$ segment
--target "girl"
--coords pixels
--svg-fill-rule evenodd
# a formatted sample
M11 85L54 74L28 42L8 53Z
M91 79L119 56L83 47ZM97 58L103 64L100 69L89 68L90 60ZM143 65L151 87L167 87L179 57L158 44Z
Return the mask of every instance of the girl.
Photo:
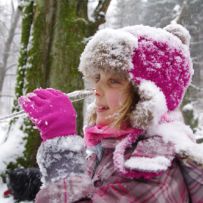
M19 99L19 103L39 130L43 141L38 151L37 159L42 175L43 187L36 197L36 202L59 202L128 203L160 202L167 203L203 202L203 150L195 141L191 129L178 118L175 113L181 102L185 92L190 83L193 72L188 46L190 38L188 31L180 25L170 25L163 29L139 25L118 29L105 29L97 32L89 42L81 56L79 69L87 80L91 81L95 90L95 100L89 109L88 123L84 130L84 139L76 135L76 127L75 122L76 116L75 111L70 101L64 93L53 89L36 89L33 93Z

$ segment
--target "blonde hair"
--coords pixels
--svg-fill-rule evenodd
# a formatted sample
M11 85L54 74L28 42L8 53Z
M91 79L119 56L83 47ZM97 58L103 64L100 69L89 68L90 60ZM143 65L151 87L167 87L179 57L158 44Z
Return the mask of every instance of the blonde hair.
M118 111L118 115L115 120L112 124L112 128L113 127L120 129L121 128L123 123L127 123L127 124L131 125L130 120L130 115L132 110L133 110L140 99L137 89L132 83L129 83L129 91L128 91L125 93L129 95L127 95L126 100L119 110ZM95 108L90 114L88 121L89 124L95 124L96 122L96 113Z

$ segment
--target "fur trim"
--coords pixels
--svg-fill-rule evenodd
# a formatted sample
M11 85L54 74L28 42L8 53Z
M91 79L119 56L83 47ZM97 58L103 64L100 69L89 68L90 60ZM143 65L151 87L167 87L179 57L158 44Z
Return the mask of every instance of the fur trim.
M90 40L81 56L80 61L79 70L83 73L85 77L91 77L96 74L100 70L110 70L108 69L119 71L128 71L134 67L131 61L131 58L136 47L138 42L136 37L131 34L121 30L116 30L107 28L109 29L100 30L96 33L94 37Z
M153 82L149 81L143 80L139 86L138 86L140 98L141 99L136 106L134 112L133 110L130 116L131 124L134 127L143 128L141 129L146 129L147 126L152 125L157 125L160 120L162 115L167 112L167 108L166 101L164 94L162 92Z
M179 24L174 23L169 25L163 28L165 29L165 30L171 33L179 38L182 42L184 44L188 46L189 46L191 37L187 29L186 29L182 26Z

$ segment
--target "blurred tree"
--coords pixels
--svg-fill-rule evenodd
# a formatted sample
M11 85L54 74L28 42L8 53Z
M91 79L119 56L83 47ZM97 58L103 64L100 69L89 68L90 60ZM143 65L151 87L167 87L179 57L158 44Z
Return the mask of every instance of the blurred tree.
M2 55L2 63L0 63L0 96L1 94L3 85L6 73L12 66L8 66L8 60L10 53L13 39L15 35L15 31L20 17L20 13L19 9L15 9L13 15L11 25L8 32L7 38L4 44L4 49Z
M0 106L1 106L0 110L0 114L6 114L11 112L11 108L14 94L14 82L12 83L13 80L16 76L17 63L17 59L19 51L19 35L20 15L20 11L17 6L14 6L14 2L13 1L11 2L6 4L0 3L0 42L1 46L0 53Z
M93 12L92 20L89 20L88 15L88 0L62 0L58 1L52 0L47 1L41 0L24 0L21 5L23 14L22 25L21 52L20 50L16 89L16 98L14 102L13 112L19 111L17 99L21 96L33 90L38 87L51 87L59 89L65 92L70 92L79 89L83 89L83 85L81 77L77 69L79 61L80 55L88 38L95 33L99 26L101 24L105 22L105 15L111 0L99 0ZM16 163L12 163L8 166L12 168L18 165L28 167L35 165L36 152L40 142L40 137L38 131L33 128L31 123L26 117L20 129L26 134L26 144L24 156L19 158ZM78 130L81 134L83 121L82 108L82 103L78 102L75 106L77 111ZM16 120L13 120L10 125L10 129L15 125Z
M183 0L179 10L179 14L177 16L175 20L178 23L183 25L190 31L191 37L191 55L193 60L193 64L195 72L193 78L193 83L188 90L186 95L182 106L184 118L186 124L190 125L194 131L198 128L199 124L199 120L196 114L195 113L195 108L200 110L201 112L203 108L202 102L203 102L202 95L203 97L203 92L201 88L203 84L203 80L202 79L203 73L202 69L203 59L202 55L203 51L203 27L201 23L203 19L203 2L200 0Z

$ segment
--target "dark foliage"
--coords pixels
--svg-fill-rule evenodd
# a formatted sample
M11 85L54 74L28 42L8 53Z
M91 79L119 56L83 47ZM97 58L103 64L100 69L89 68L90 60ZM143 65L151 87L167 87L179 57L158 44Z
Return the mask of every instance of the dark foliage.
M34 200L37 193L40 189L41 184L41 176L40 172L38 168L26 168L28 169L22 168L15 168L17 169L7 171L6 179L5 180L7 184L9 190L10 190L12 195L13 195L15 200L19 201L30 200Z

